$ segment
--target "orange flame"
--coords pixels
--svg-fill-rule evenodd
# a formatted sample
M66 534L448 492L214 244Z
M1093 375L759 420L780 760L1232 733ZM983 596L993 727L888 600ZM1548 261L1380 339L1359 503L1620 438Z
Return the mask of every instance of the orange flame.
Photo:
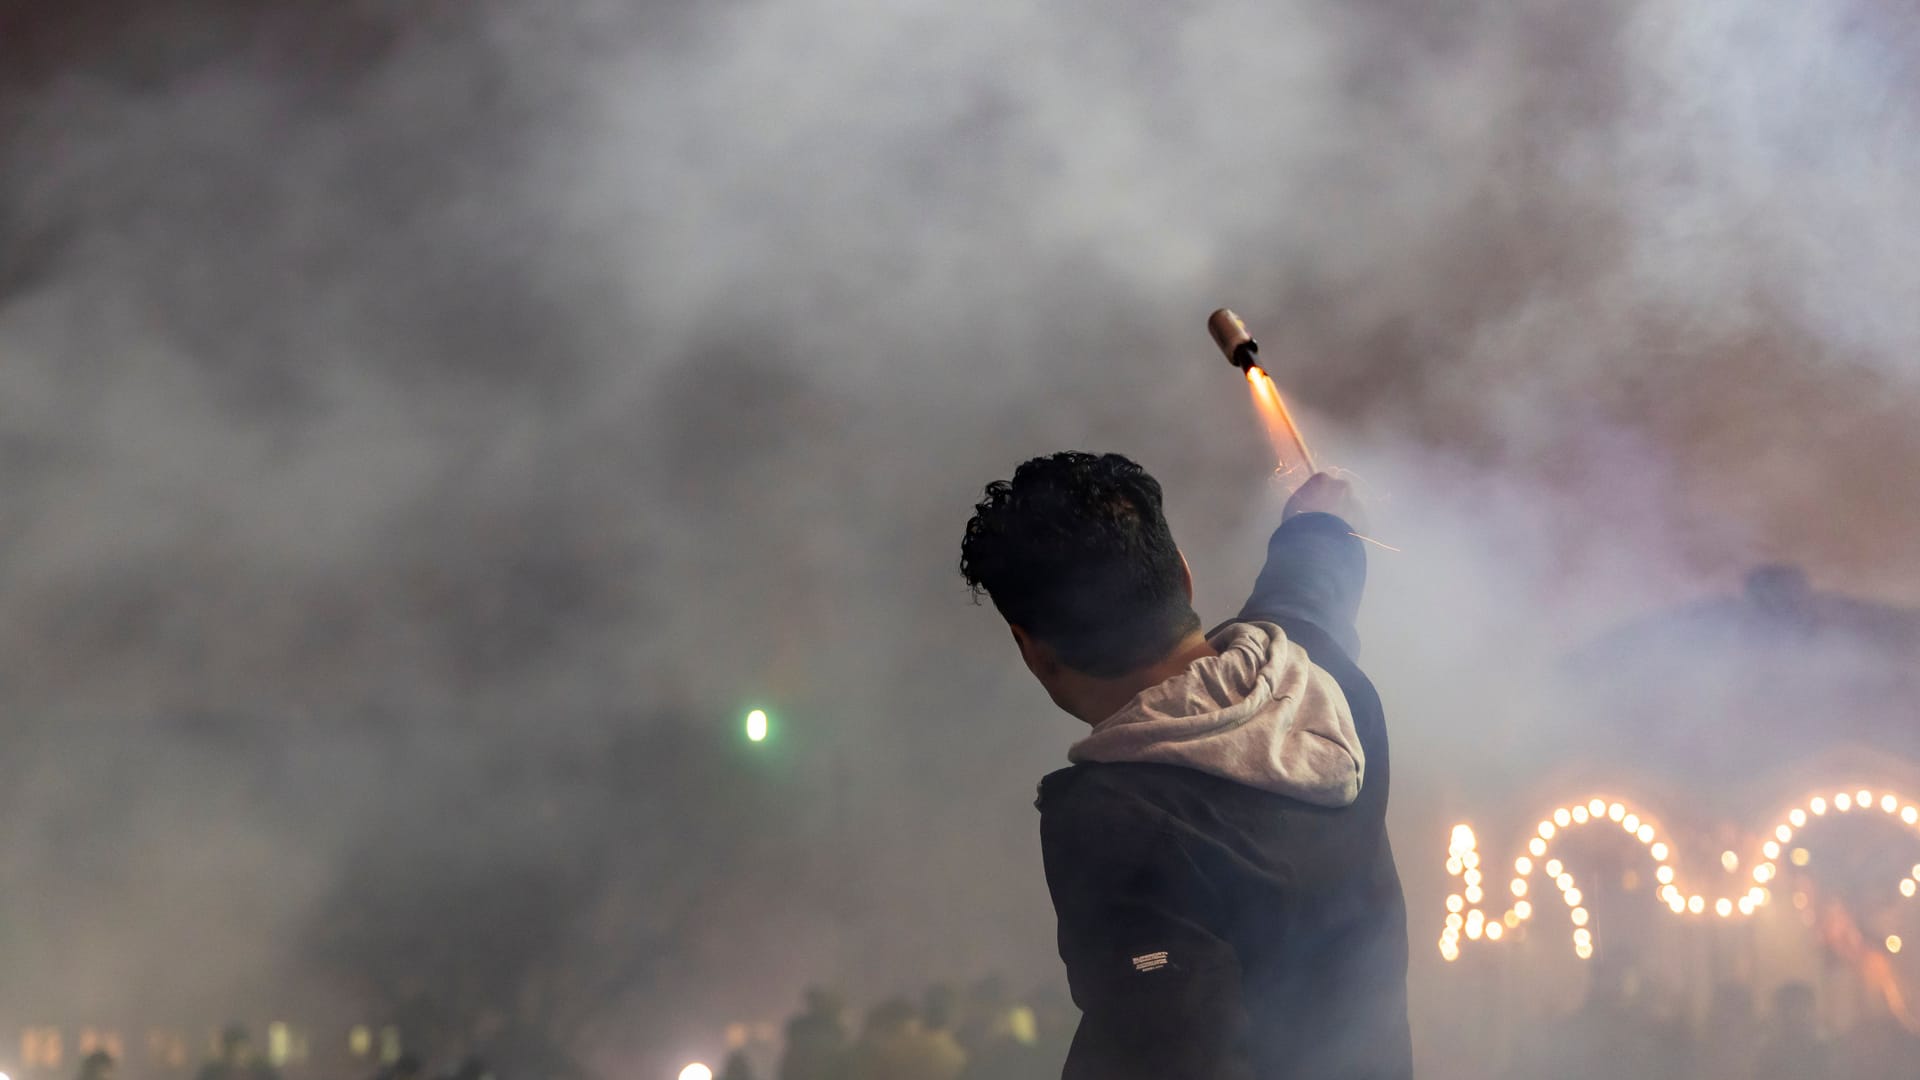
M1249 366L1246 373L1255 406L1261 417L1283 472L1290 472L1296 467L1303 467L1309 475L1317 470L1312 455L1273 380L1259 366Z

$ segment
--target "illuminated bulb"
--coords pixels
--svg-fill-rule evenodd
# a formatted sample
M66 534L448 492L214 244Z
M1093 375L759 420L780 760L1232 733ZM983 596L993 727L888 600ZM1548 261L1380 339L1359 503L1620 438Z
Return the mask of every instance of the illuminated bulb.
M1607 813L1610 819L1616 822L1620 822L1626 813L1626 808L1621 804L1616 802L1609 805Z
M1543 856L1547 849L1547 845L1545 841L1536 837L1531 840L1529 844L1529 850L1533 856L1538 857Z
M1591 931L1583 928L1576 930L1573 935L1576 945L1590 945L1592 938Z
M1810 852L1805 847L1796 847L1789 854L1789 859L1792 864L1798 867L1806 867L1810 861Z
M1464 878L1465 883L1470 886L1477 885L1482 881L1482 874L1476 869L1470 869L1465 871Z
M1764 888L1760 886L1755 886L1749 890L1748 897L1756 907L1763 905L1769 897L1768 891Z
M1769 861L1754 868L1753 875L1755 881L1763 884L1769 882L1775 876L1776 866Z
M1466 920L1466 932L1469 938L1477 938L1484 926L1485 918L1482 912L1476 910L1469 913Z
M1474 904L1480 903L1484 895L1483 891L1477 884L1466 888L1465 893L1465 897L1468 902Z
M1459 912L1463 910L1465 905L1464 900L1459 894L1448 895L1446 902L1446 906L1449 912Z
M1815 797L1810 801L1808 809L1816 816L1825 815L1827 808L1827 804L1825 799L1820 797Z
M1915 896L1917 887L1920 887L1913 878L1906 878L1901 881L1899 888L1901 893L1904 897L1911 898Z
M1489 941L1496 941L1500 940L1504 932L1503 926L1498 922L1490 922L1484 926L1484 934Z
M1577 907L1581 902L1583 898L1580 890L1576 888L1571 888L1566 891L1564 898L1569 907Z
M1649 849L1649 854L1658 862L1664 862L1668 857L1670 850L1666 844L1664 842L1655 844Z
M700 1063L692 1063L685 1066L678 1075L680 1080L713 1080L714 1074L708 1066Z
M1516 878L1511 883L1511 888L1512 894L1516 897L1524 897L1527 893L1528 885L1525 879L1521 878Z
M1688 899L1687 904L1688 910L1695 914L1699 914L1703 912L1705 908L1705 902L1703 897L1696 894Z
M1767 841L1763 846L1763 855L1768 859L1775 859L1779 856L1781 849L1779 844L1774 841Z
M1788 820L1794 828L1804 827L1807 820L1807 816L1805 811L1796 807L1788 814Z
M1675 886L1667 884L1660 889L1657 895L1663 900L1670 902L1677 898L1681 900L1682 905L1684 906L1684 898L1681 898L1679 892Z
M1837 811L1844 812L1851 811L1853 804L1852 796L1847 793L1843 792L1836 795L1834 801L1834 805Z
M1572 889L1574 884L1573 878L1570 873L1561 873L1556 879L1556 884L1563 892Z
M1739 912L1744 916L1748 916L1752 915L1755 909L1755 903L1751 897L1742 897L1738 903Z
M1529 901L1521 900L1514 905L1513 912L1518 920L1525 920L1531 917L1532 911L1532 906Z
M1786 843L1792 839L1793 833L1792 829L1785 825L1776 828L1775 835L1779 842Z
M1573 925L1577 927L1583 927L1587 925L1590 919L1590 915L1587 909L1583 907L1576 907L1571 911L1570 916Z
M1591 944L1576 944L1575 951L1577 957L1582 960L1586 960L1590 959L1593 953Z
M1450 848L1450 853L1459 854L1472 849L1476 846L1474 834L1471 828L1465 824L1460 824L1453 827Z
M1544 840L1551 840L1555 834L1556 830L1554 824L1550 821L1542 821L1539 825L1537 830L1540 838Z
M1882 797L1880 804L1883 812L1890 814L1894 813L1898 807L1898 800L1893 794L1887 794Z
M1480 857L1477 851L1469 851L1462 856L1462 862L1465 868L1470 870L1478 868L1480 861Z
M1479 940L1484 932L1484 924L1470 923L1467 928L1466 935L1470 940Z
M1607 806L1604 800L1597 798L1593 798L1587 805L1590 814L1596 817L1604 815L1607 810Z
M1644 844L1652 843L1655 835L1655 829L1649 824L1642 824L1637 833L1638 839Z
M1448 857L1446 864L1446 870L1450 876L1458 876L1464 871L1464 865L1461 859L1457 856Z
M1920 880L1920 864L1916 864L1911 871L1913 877Z
M1549 877L1558 878L1563 874L1563 865L1561 861L1557 859L1553 859L1548 861L1544 866L1545 872Z
M1553 822L1557 827L1564 828L1568 826L1571 822L1571 814L1569 810L1565 808L1559 808L1554 811L1552 817Z
M1903 946L1902 939L1897 935L1889 935L1885 941L1885 946L1888 952L1894 954L1898 954L1901 950Z
M1464 926L1465 918L1458 913L1450 913L1447 917L1445 924L1447 930L1456 932Z
M1533 866L1531 858L1524 856L1520 856L1515 863L1515 872L1523 876L1530 874Z
M1520 916L1516 910L1509 910L1504 915L1502 921L1507 928L1517 928L1521 920Z
M1901 820L1907 824L1912 825L1920 822L1920 807L1909 805L1902 808L1901 813Z
M1640 825L1640 821L1636 814L1627 814L1621 822L1624 830L1629 833L1637 833Z
M1738 855L1734 852L1730 850L1722 852L1721 863L1724 869L1728 872L1732 872L1738 869L1739 862Z
M1733 909L1733 903L1724 897L1716 901L1715 906L1716 914L1722 917L1726 917L1730 915Z
M1668 900L1668 905L1674 914L1682 914L1686 909L1686 903L1677 893Z
M1863 809L1869 808L1872 803L1872 795L1869 789L1861 789L1854 794L1854 798L1858 806Z
M1674 878L1674 871L1672 867L1667 865L1661 865L1656 870L1656 880L1665 885L1670 885Z
M1571 814L1573 822L1577 824L1585 824L1590 820L1591 816L1589 809L1585 806L1578 806L1573 809Z

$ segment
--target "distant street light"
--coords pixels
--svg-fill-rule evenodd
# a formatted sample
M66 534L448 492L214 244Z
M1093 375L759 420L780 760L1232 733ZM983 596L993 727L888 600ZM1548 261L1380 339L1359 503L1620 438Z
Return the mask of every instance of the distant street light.
M708 1066L697 1062L686 1065L679 1074L679 1080L713 1080L713 1072Z
M746 735L749 740L756 743L763 742L769 735L769 718L767 713L760 709L754 709L746 715Z

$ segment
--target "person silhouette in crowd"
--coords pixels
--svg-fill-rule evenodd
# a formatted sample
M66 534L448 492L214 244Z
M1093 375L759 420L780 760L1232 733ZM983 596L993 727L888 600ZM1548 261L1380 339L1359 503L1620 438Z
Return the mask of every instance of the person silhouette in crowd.
M247 1029L240 1025L231 1025L222 1032L219 1053L199 1070L196 1080L278 1080L278 1073L259 1058Z
M1816 998L1812 987L1805 982L1790 982L1775 989L1768 1025L1768 1037L1761 1050L1754 1076L1756 1080L1816 1080L1827 1076L1829 1052L1818 1031Z
M841 1080L849 1049L849 1040L844 1018L845 1006L837 994L816 986L805 991L803 1011L787 1024L784 1052L777 1071L778 1080Z
M846 1072L846 1080L957 1080L966 1063L965 1054L946 1032L931 1032L924 1027L914 1006L906 999L896 998L877 1005L869 1014L860 1038L854 1045Z
M76 1080L117 1080L117 1063L112 1054L103 1049L98 1049L84 1057Z

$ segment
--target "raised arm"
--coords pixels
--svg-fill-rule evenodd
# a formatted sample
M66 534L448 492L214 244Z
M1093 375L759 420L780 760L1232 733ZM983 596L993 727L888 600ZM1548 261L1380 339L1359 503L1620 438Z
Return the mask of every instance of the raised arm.
M1330 637L1352 658L1357 658L1359 643L1355 625L1366 578L1365 544L1352 534L1361 525L1359 506L1347 482L1323 473L1312 476L1289 500L1281 524L1270 539L1266 561L1249 598L1237 618L1242 621L1259 620L1284 624L1296 620L1310 623Z

